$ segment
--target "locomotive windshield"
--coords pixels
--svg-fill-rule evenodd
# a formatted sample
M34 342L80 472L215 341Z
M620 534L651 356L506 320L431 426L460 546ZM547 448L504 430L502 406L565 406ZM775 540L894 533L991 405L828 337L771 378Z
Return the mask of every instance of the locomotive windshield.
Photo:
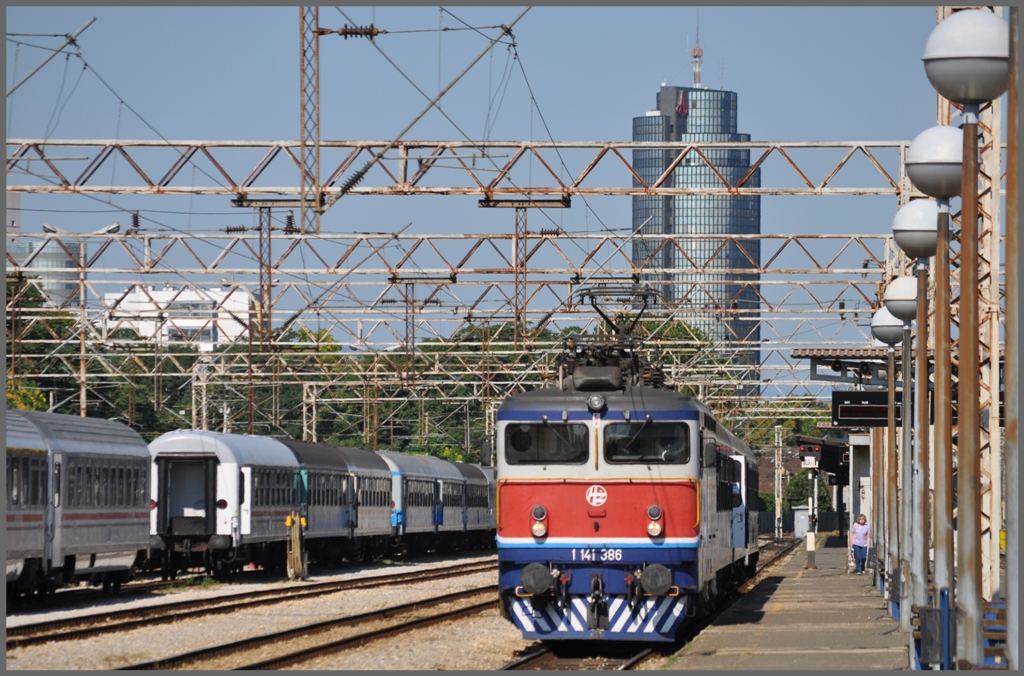
M689 427L683 423L666 423L639 422L613 424L606 426L604 440L605 460L611 463L676 464L684 464L690 461L690 442Z
M510 465L555 464L581 464L586 462L589 456L588 429L585 424L526 424L514 423L507 426L505 430L505 461Z

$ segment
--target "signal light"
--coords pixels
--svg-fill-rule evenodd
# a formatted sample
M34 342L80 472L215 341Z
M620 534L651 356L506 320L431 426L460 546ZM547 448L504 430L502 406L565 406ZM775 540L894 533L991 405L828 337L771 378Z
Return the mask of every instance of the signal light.
M158 503L155 500L151 499L149 503L149 509L152 510L156 508Z
M219 509L225 509L228 507L228 503L225 499L221 499L216 502L216 507Z
M547 532L547 528L544 522L547 515L546 509L541 505L536 505L531 511L534 522L531 526L531 531L534 536L538 538L545 536Z

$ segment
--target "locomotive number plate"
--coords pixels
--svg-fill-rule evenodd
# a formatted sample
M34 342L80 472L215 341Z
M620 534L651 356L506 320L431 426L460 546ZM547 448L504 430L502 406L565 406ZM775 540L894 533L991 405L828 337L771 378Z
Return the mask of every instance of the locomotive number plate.
M573 560L586 561L622 561L622 549L605 549L587 548L575 549L575 547L572 551Z

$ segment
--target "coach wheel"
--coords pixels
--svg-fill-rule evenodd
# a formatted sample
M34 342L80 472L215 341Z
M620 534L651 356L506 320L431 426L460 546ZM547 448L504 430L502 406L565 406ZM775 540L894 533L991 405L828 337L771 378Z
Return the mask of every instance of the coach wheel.
M102 593L105 595L109 595L112 587L112 583L110 579L105 578L102 583Z
M176 579L176 563L172 552L166 552L163 559L162 578L165 581L172 581Z
M122 582L120 579L117 579L112 582L111 588L112 586L112 593L115 595L119 594L121 590Z
M746 573L748 577L752 577L756 574L757 568L758 558L758 554L755 554L748 557L748 563L746 567Z

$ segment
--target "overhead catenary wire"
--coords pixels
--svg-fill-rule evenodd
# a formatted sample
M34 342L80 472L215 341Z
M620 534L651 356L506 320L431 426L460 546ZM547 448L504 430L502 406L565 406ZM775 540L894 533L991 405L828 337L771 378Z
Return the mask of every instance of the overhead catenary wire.
M414 87L418 93L429 101L430 97L406 74L402 70L374 41L373 45L381 54L396 70L410 85ZM438 108L438 112L447 120L451 123L454 128L468 141L472 142L471 137L446 113L442 109ZM390 146L380 152L377 157L371 160L365 168L364 166L363 174L365 170L376 161L380 159ZM352 183L348 187L352 187L361 180L362 176L358 173L348 180ZM559 227L557 223L543 210L541 210L541 214L555 227ZM481 148L476 148L481 151L487 159L489 159L496 170L500 171L500 167L498 167L496 163L494 163L493 159L486 155L486 151ZM336 8L346 20L355 23L350 17L344 13L345 12L336 6ZM613 232L613 231L598 218L598 220L606 231ZM343 187L342 193L335 197L335 200L340 198L341 194L344 194L345 189ZM563 169L565 166L564 162L560 155L559 158L562 163ZM510 48L515 49L514 38ZM514 185L516 184L508 176L508 180ZM572 243L579 248L580 246L577 242ZM592 212L592 208L587 205L587 208ZM457 20L462 21L453 14L452 14ZM548 130L549 137L551 137L550 130ZM512 58L517 61L517 56ZM516 19L518 20L522 15ZM585 198L584 201L586 203Z
M413 126L432 108L436 107L437 102L487 53L500 41L500 36L492 39L489 45L466 66L437 96L391 141L372 158L368 162L364 167L349 177L341 188L340 192L327 201L324 208L326 210L359 183L372 166L378 162L405 134ZM511 33L511 28L529 11L530 7L526 7L510 24L502 28L503 34ZM348 18L340 8L336 6L337 10L344 16Z
M537 112L544 126L550 140L554 143L554 138L541 111L527 76L525 72L525 68L519 55L514 41L510 44L509 48L512 53L512 62L518 64L525 83L530 94L531 106L531 141L532 137L533 107L536 106ZM606 231L612 231L600 218L587 201L585 196L580 195L589 211L593 212L598 220ZM568 173L568 169L556 145L555 150L563 169ZM447 10L443 10L469 29L468 25L459 17ZM544 215L554 225L558 226L545 212Z
M18 46L23 46L30 47L44 51L68 54L74 54L74 51L66 51L66 46L59 48L46 47L41 45L37 45L22 41L15 40L8 38L7 41Z
M170 141L162 134L145 118L121 97L85 59L81 54L75 54L82 62L118 100L123 106L127 107L130 111L162 140L167 143L168 147L174 148ZM195 167L220 187L225 187L223 183L216 177L212 175L189 159L188 163ZM185 156L183 152L176 149L179 155Z
M8 97L50 61L61 50L56 50L47 57L31 71L6 92ZM90 26L96 20L93 16L85 25L72 35L66 35L66 39L61 48L70 44L75 44L76 38Z

